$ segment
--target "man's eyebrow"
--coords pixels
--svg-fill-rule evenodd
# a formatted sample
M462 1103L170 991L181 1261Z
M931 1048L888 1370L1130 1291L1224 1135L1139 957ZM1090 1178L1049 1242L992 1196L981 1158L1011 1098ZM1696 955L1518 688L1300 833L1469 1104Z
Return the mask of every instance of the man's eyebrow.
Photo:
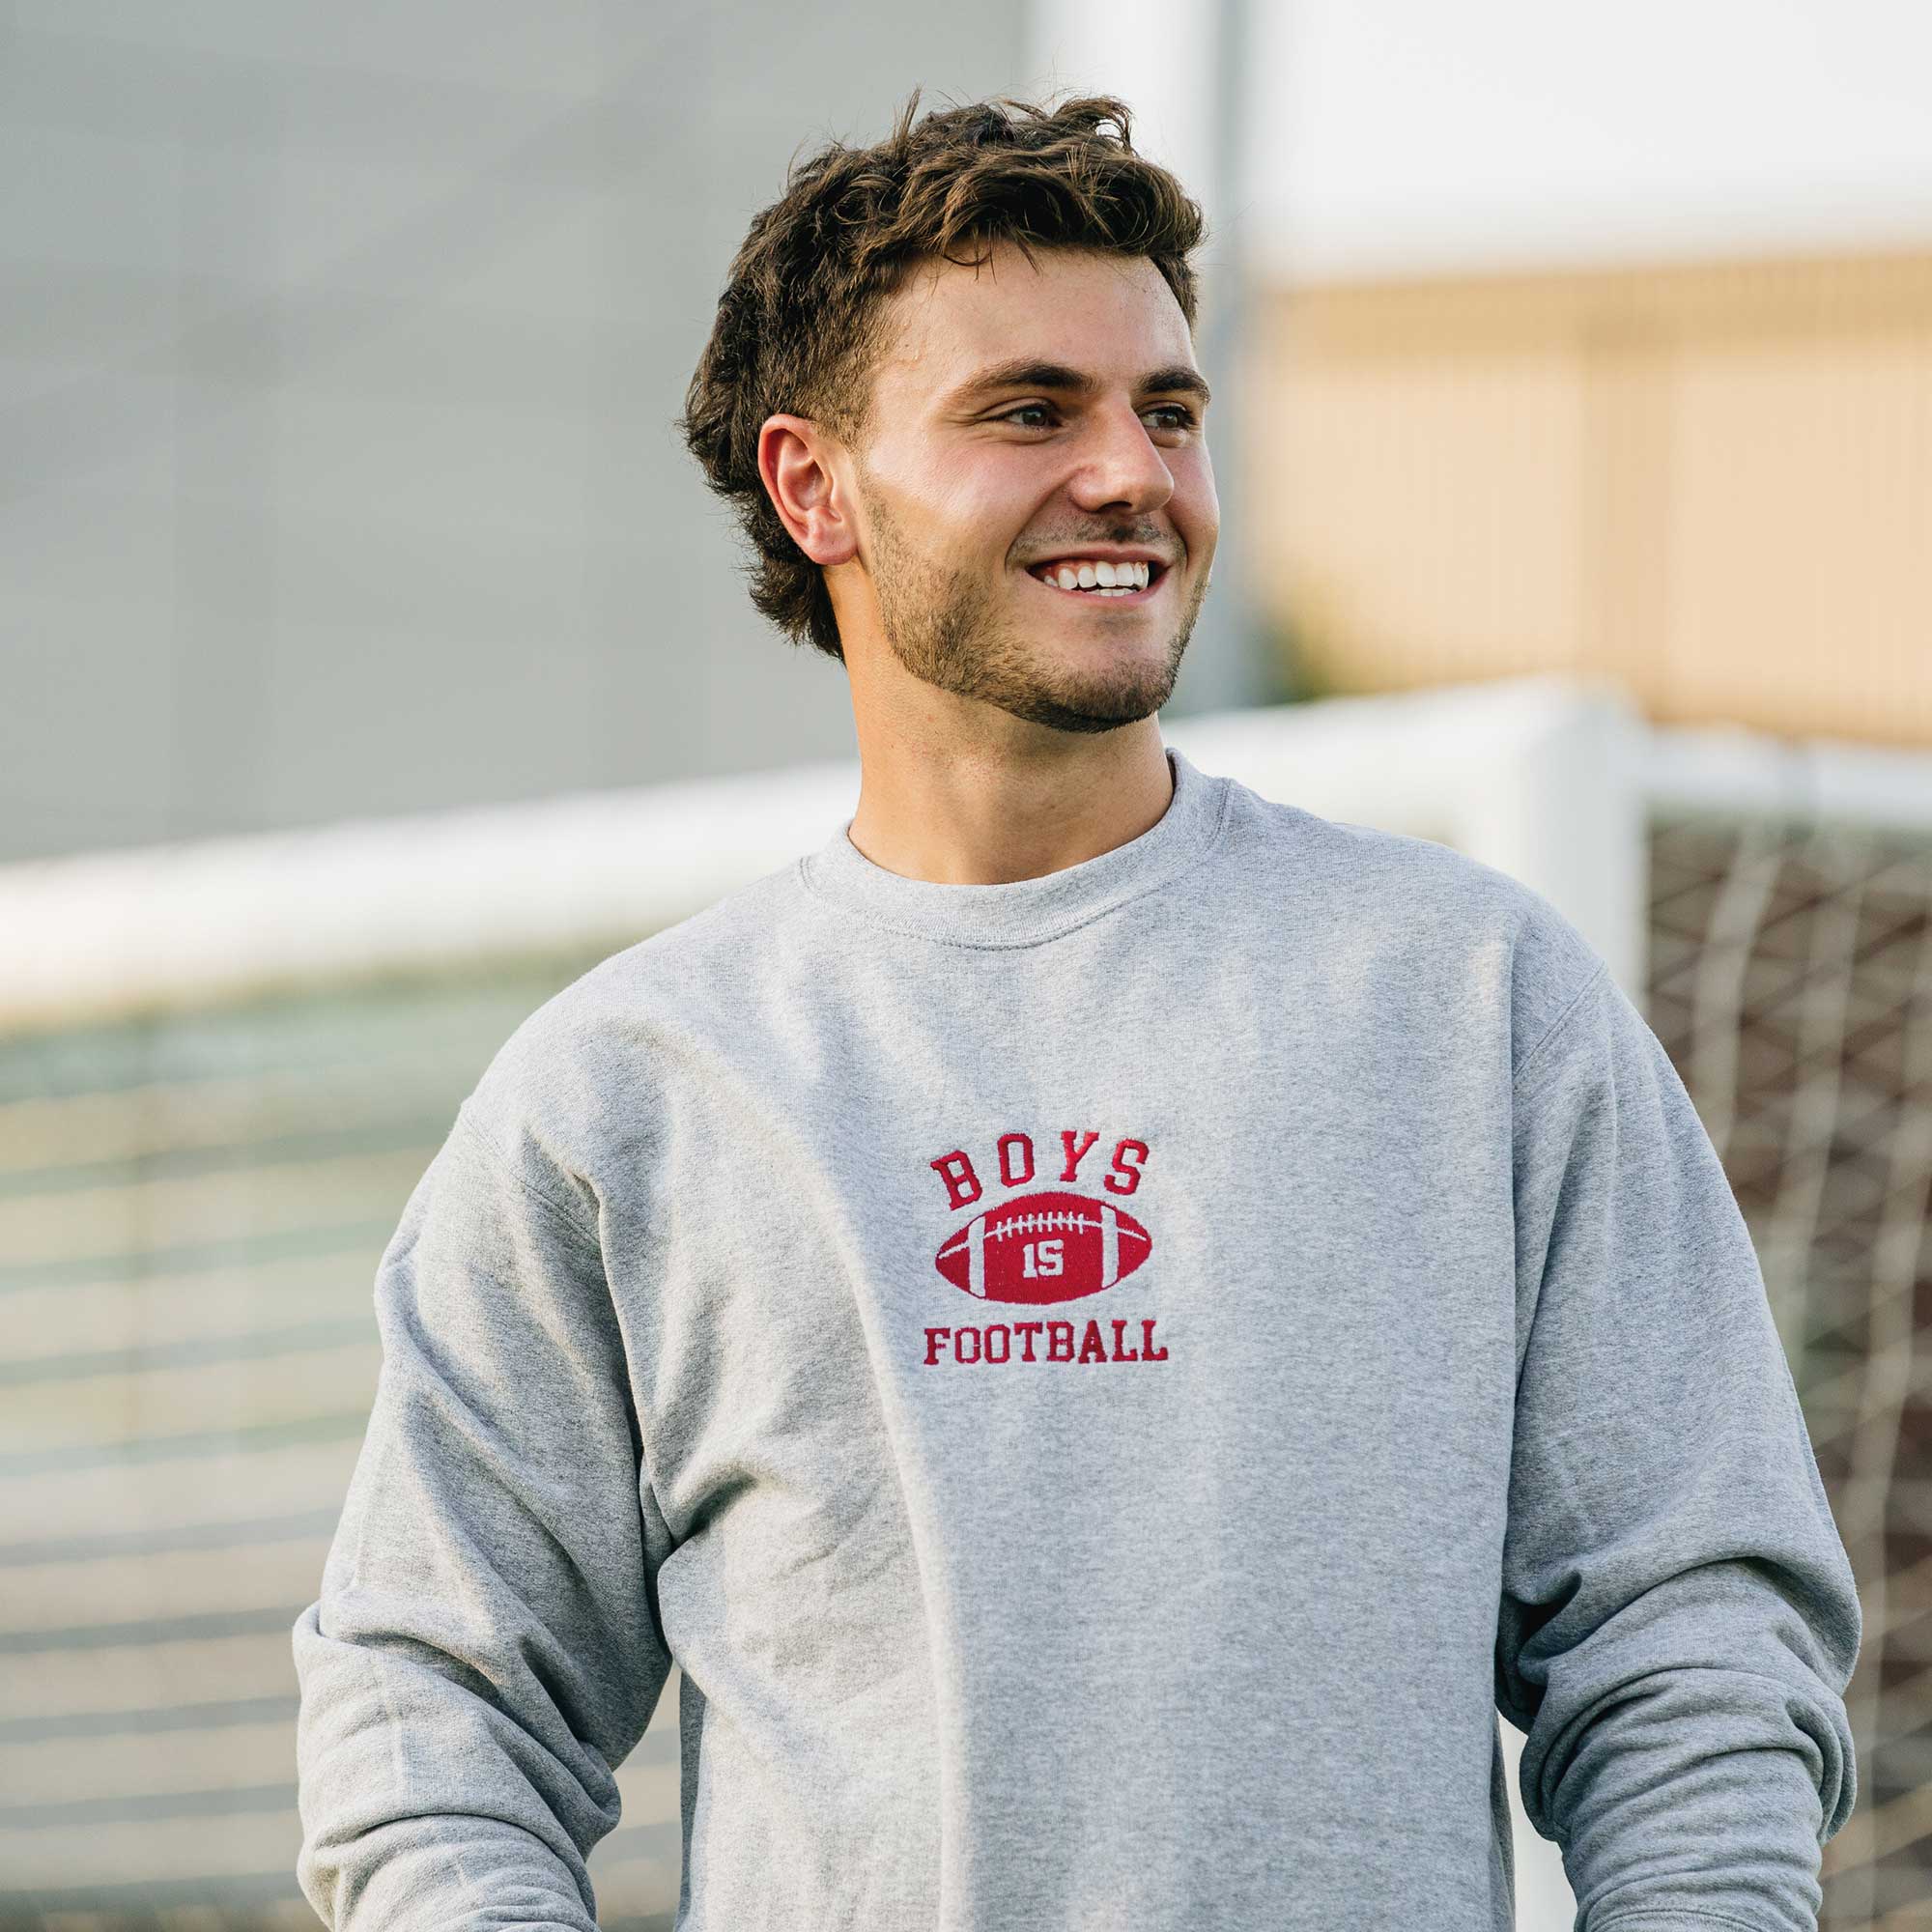
M947 406L955 407L995 392L1011 389L1035 389L1083 395L1093 394L1100 385L1094 377L1063 364L1031 358L1019 358L981 369L947 396ZM1211 389L1198 371L1186 365L1176 364L1151 371L1140 378L1135 387L1143 393L1184 393L1193 396L1205 408L1211 399Z

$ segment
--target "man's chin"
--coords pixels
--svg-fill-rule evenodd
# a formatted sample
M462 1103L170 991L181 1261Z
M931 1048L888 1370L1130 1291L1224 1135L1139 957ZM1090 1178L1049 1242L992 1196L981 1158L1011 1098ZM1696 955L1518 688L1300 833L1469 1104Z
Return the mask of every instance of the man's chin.
M1169 698L1176 677L1166 669L1151 669L1140 675L1041 682L983 694L1011 715L1067 732L1102 733L1140 722L1159 711Z
M1020 719L1070 733L1094 734L1114 730L1152 716L1168 701L1192 627L1154 645L1151 639L1087 636L1072 643L1064 634L1042 639L1031 635L1031 626L980 624L969 606L941 607L937 618L885 627L888 642L907 672L940 689L991 705Z

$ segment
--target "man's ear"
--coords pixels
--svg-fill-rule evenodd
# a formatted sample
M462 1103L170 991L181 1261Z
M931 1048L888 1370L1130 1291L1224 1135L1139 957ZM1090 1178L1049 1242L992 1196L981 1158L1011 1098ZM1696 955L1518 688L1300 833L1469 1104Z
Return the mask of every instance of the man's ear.
M759 434L758 462L763 484L785 527L810 560L828 568L850 561L858 553L858 532L847 508L844 490L832 465L832 452L838 445L821 424L805 417L776 413L764 421Z

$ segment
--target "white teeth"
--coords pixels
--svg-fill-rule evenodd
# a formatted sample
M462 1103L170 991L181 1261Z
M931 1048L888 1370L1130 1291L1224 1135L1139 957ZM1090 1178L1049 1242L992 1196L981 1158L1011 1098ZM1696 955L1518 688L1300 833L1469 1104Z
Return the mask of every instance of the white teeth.
M1148 586L1151 576L1151 565L1145 561L1112 563L1099 560L1044 565L1041 573L1042 581L1067 591L1081 590L1091 595L1131 595Z

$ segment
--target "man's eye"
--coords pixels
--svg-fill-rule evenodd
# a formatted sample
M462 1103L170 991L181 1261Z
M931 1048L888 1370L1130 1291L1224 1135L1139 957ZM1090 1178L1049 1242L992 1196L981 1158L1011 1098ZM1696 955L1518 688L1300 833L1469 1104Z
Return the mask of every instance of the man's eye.
M1196 426L1197 418L1193 411L1186 405L1163 405L1154 407L1144 413L1174 416L1176 420L1161 427L1172 429L1185 430ZM1025 415L1054 416L1057 412L1052 405L1042 404L1020 405L1003 413L999 419L1010 421ZM1022 423L1021 427L1047 426Z

